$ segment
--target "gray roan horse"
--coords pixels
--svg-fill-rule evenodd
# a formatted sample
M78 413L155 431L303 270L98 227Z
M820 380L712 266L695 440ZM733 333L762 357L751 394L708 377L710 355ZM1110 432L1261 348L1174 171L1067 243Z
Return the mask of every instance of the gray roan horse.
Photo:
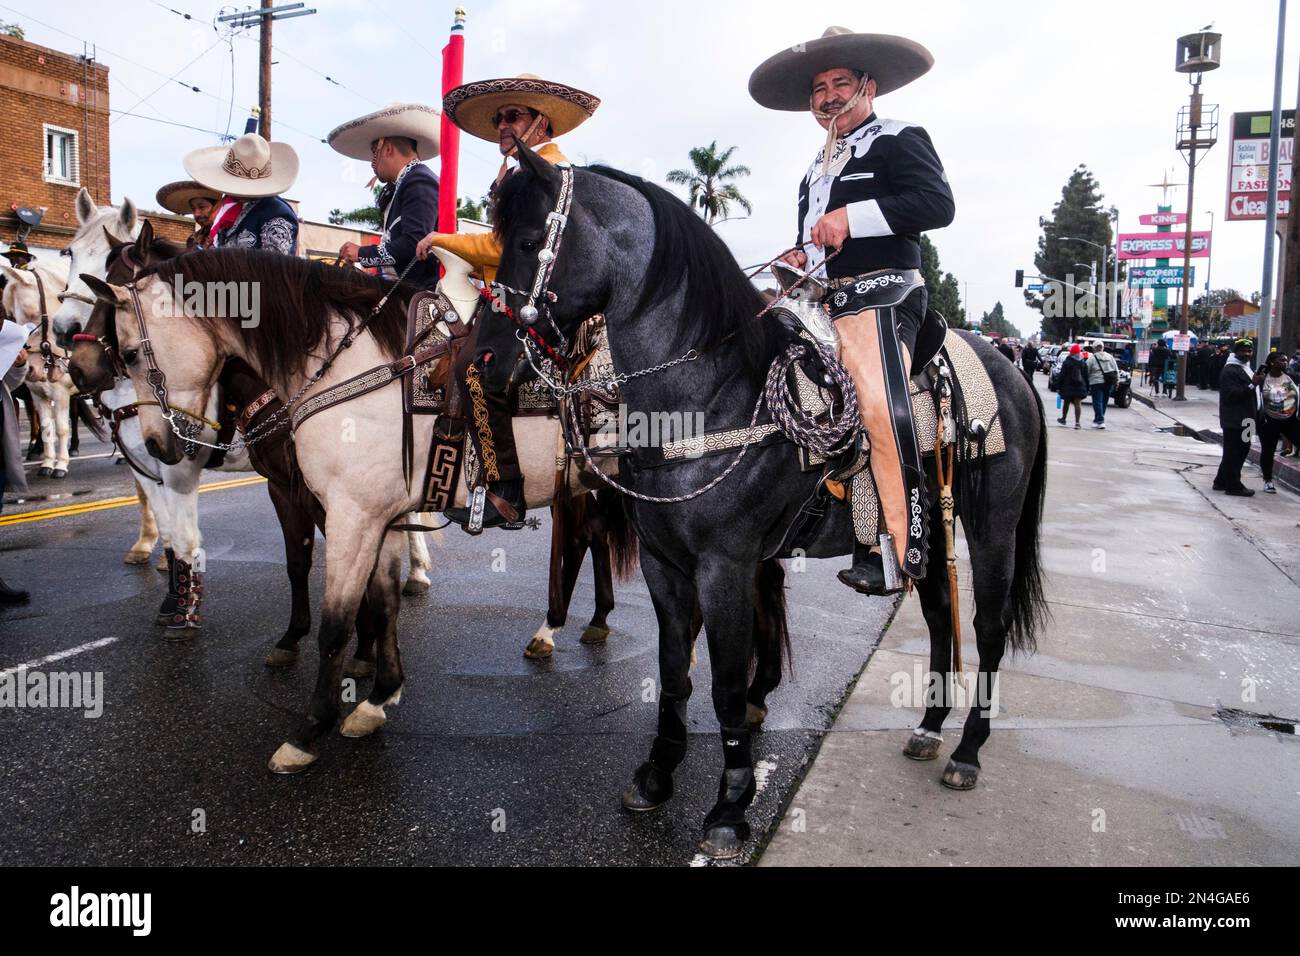
M688 206L660 187L609 168L574 169L571 207L559 241L546 235L559 205L563 174L520 146L521 171L506 182L497 197L496 226L505 248L497 280L507 308L487 315L476 346L486 388L500 388L520 376L526 341L564 342L587 315L605 313L614 367L620 374L654 370L621 383L628 414L703 413L708 432L748 427L767 371L784 342L772 323L755 321L763 302L720 239ZM656 739L622 801L629 810L652 810L672 797L672 773L685 756L693 611L702 610L713 677L712 698L721 727L724 763L717 802L704 821L703 851L716 857L736 856L749 832L744 813L756 793L747 713L747 671L751 658L757 563L779 555L784 534L824 476L801 470L792 443L751 445L736 471L706 494L675 503L633 502L634 522L642 544L642 566L658 619L661 692ZM968 336L998 393L1007 452L984 459L978 475L972 460L959 462L954 483L970 553L980 671L976 700L942 780L958 790L973 787L979 772L978 750L989 736L988 698L1006 645L1029 652L1046 618L1038 545L1047 460L1042 404L1015 366L975 336ZM952 633L942 525L935 505L928 572L917 587L931 638L931 681L949 679ZM623 476L636 493L659 498L682 498L717 478L734 454L661 463L625 455ZM848 507L833 507L812 539L801 543L809 557L848 555L854 541ZM926 713L904 752L918 760L937 757L940 729L952 703L943 696ZM693 348L697 357L663 368Z

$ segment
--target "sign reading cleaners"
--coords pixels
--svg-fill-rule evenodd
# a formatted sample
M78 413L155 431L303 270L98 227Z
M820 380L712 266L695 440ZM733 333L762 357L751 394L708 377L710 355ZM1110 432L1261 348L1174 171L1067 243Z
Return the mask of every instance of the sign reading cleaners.
M1183 257L1185 235L1183 231L1161 233L1121 233L1119 237L1119 259L1171 259ZM1206 231L1192 232L1192 245L1191 258L1207 258L1210 254L1210 233Z
M1266 219L1269 180L1271 111L1233 113L1226 219L1230 221ZM1295 125L1295 110L1284 110L1282 114L1278 162L1278 199L1277 214L1279 219L1287 218L1291 190L1293 141Z

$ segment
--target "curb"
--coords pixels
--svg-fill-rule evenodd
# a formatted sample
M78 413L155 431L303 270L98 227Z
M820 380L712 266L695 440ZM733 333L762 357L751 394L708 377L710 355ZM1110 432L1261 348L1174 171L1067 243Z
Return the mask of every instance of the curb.
M1275 482L1286 485L1290 490L1300 493L1300 459L1284 458L1275 454L1273 469ZM1155 401L1148 396L1131 391L1133 398L1192 432L1203 442L1216 444L1222 446L1222 433L1211 429L1195 430L1185 424L1163 407L1156 406ZM1260 449L1252 443L1248 458L1250 462L1258 466L1262 457Z

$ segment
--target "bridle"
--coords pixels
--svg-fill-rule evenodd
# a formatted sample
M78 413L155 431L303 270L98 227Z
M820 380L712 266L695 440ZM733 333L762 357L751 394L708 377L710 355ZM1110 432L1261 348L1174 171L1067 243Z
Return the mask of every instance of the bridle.
M202 429L202 423L207 421L180 409L181 422L177 421L178 412L172 409L169 401L165 374L158 365L135 281L126 284L140 339L139 348L146 364L146 378L163 418L167 421L175 434L182 439L184 456L191 459L196 457L199 443L197 439Z

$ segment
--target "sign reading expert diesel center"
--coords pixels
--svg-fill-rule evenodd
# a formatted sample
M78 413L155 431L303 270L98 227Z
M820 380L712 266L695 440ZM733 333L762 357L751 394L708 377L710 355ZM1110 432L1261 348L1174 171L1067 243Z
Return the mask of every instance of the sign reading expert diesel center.
M1269 181L1271 111L1233 113L1226 219L1231 221L1248 220L1262 220L1266 218ZM1278 160L1278 197L1277 215L1280 220L1288 215L1291 188L1293 140L1295 125L1295 110L1284 110L1282 114Z
M1185 233L1181 230L1167 233L1121 233L1119 237L1119 259L1164 259L1183 258ZM1210 233L1206 231L1192 232L1192 247L1191 256L1196 259L1210 256Z

